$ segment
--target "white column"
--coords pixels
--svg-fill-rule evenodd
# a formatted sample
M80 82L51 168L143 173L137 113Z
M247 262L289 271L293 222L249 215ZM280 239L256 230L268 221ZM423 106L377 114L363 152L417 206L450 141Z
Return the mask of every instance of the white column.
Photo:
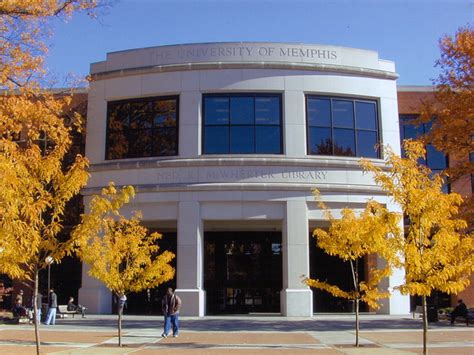
M305 99L304 92L300 91L285 90L283 95L284 119L284 143L285 147L284 151L286 156L291 157L304 157L306 154L306 138L305 134L306 130L305 115Z
M182 300L181 314L187 316L204 316L205 310L205 294L203 290L203 226L200 214L200 206L199 202L189 201L179 202L178 213L177 244L177 287L176 292Z
M306 201L303 200L299 201L287 201L286 206L286 214L283 225L282 237L283 239L283 289L281 293L281 311L284 316L304 316L309 317L313 315L312 304L312 292L309 287L302 283L302 275L309 276L309 252L308 229L308 217Z
M379 313L382 313L394 315L405 315L410 313L410 300L409 295L403 295L398 291L393 288L400 285L404 282L405 275L405 271L401 268L402 269L392 269L392 275L386 281L385 279L385 284L391 293L390 300L383 300L381 310L380 308ZM398 205L391 203L387 203L387 209L393 212L403 213ZM400 226L403 230L403 221L400 221Z
M201 112L201 93L198 91L184 91L180 93L179 130L179 157L195 157L200 154L201 146L201 118L200 120Z
M112 295L102 282L88 275L89 266L83 262L82 267L82 286L79 290L79 294L77 302L86 307L88 313L107 314L111 314L112 310Z

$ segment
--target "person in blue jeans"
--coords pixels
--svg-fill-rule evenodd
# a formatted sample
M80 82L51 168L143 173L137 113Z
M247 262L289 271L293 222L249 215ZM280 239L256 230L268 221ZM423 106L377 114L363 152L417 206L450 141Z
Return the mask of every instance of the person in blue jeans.
M50 294L49 301L48 307L49 306L46 318L45 324L48 325L55 325L56 314L57 306L58 308L57 300L57 296L53 289L49 289Z
M181 306L181 299L176 295L174 293L172 288L168 288L166 293L162 300L162 308L164 316L164 330L161 337L167 338L169 334L171 326L173 327L173 336L178 338L179 330L179 313Z

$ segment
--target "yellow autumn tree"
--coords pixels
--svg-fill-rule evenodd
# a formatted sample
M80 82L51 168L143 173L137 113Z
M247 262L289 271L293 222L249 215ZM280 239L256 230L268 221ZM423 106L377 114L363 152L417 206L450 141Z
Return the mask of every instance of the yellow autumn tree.
M433 82L435 86L434 99L423 103L419 122L432 122L432 129L424 138L425 142L432 144L439 150L450 156L452 163L448 170L448 177L451 181L455 181L462 177L474 173L474 161L470 161L469 155L474 153L474 26L470 24L458 29L454 36L445 35L439 41L441 55L435 64L440 70L440 74ZM472 194L470 198L466 198L463 206L464 218L468 221L474 219L474 198Z
M397 254L400 232L400 215L389 211L376 201L370 200L359 216L351 209L345 208L341 211L341 219L336 219L328 208L321 201L319 204L330 223L329 230L316 229L312 232L318 247L328 254L339 258L348 263L351 270L353 288L345 291L339 287L317 279L305 278L304 282L311 287L321 289L337 297L353 300L355 305L356 346L359 347L359 306L361 301L375 309L379 309L378 299L389 297L389 292L378 289L381 280L391 275L392 268L400 265ZM376 255L385 261L384 268L379 268L375 265L368 263L369 280L363 282L359 273L359 262L372 255ZM315 191L316 198L319 198L319 192Z
M427 329L427 315L426 299L433 291L437 290L451 294L458 293L468 286L470 281L470 276L474 269L474 241L472 233L464 232L467 225L465 220L457 218L459 207L462 203L462 197L456 193L445 194L442 189L443 181L442 175L434 174L425 166L419 163L419 159L425 157L425 150L422 142L406 140L404 146L406 158L402 158L389 149L385 149L385 169L376 166L369 161L363 159L362 164L365 170L372 173L377 184L381 186L401 207L405 216L408 220L408 224L405 228L405 237L402 241L400 252L404 260L405 278L404 283L398 287L402 294L408 294L422 297L423 312L423 348L426 355Z
M80 115L70 109L72 99L70 93L54 95L40 86L47 81L47 73L43 65L47 49L45 42L50 34L48 23L53 18L67 18L77 11L94 9L100 1L92 0L2 0L0 4L0 219L0 273L8 274L11 278L34 281L34 300L37 296L39 271L46 267L46 258L59 262L66 255L72 252L73 242L60 237L63 219L67 203L77 194L87 181L87 160L81 156L76 157L66 164L64 160L71 145L71 131L79 126ZM34 302L35 335L38 355L40 347L36 302Z
M172 252L168 251L159 252L157 241L162 237L157 233L149 234L146 228L140 225L140 217L138 213L129 220L119 214L120 207L134 196L134 189L130 186L123 188L119 193L112 183L108 188L103 189L101 196L94 196L90 204L90 212L82 216L82 223L73 231L73 238L79 247L78 254L85 263L89 265L89 275L103 282L108 289L119 299L131 292L136 292L155 287L173 278L175 271L170 263L175 256ZM119 346L121 346L122 312L118 311L118 330Z

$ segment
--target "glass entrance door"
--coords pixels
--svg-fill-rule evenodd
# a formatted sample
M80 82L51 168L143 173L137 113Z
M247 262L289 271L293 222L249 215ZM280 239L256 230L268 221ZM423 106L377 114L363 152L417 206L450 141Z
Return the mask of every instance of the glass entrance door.
M281 232L209 232L205 233L204 284L207 302L207 314L245 314L253 312L280 312L280 292L282 283Z

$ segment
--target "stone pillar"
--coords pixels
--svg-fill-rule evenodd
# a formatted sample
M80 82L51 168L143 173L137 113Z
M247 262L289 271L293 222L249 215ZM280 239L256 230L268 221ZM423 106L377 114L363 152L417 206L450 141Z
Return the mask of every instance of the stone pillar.
M390 299L385 299L380 302L382 306L378 312L379 313L395 315L404 315L410 313L410 299L409 295L403 295L398 291L393 288L400 285L404 282L405 273L403 269L393 269L390 277L382 281L382 288L386 287L391 293ZM391 203L387 203L387 209L393 212L401 213L401 209L398 205ZM401 221L400 226L403 230L403 221ZM378 263L382 263L383 260L378 259ZM383 268L383 265L378 266Z
M284 152L287 157L304 157L306 154L306 139L304 139L306 132L306 117L304 107L305 109L305 96L303 91L285 90L283 95L284 105L285 128L284 131Z
M107 314L111 314L112 310L112 293L107 289L103 283L96 279L89 276L88 274L89 266L83 263L82 268L82 286L79 290L79 294L77 302L86 307L88 313Z
M204 316L205 310L205 294L203 290L203 244L204 239L203 226L200 214L200 202L190 201L179 202L178 213L177 242L177 287L176 292L182 300L181 314L187 316Z
M201 112L201 105L202 97L200 91L184 91L180 93L179 130L179 157L186 158L199 156L201 147L201 122L200 118Z
M313 306L312 292L309 287L302 283L302 275L309 276L309 259L308 220L307 206L305 200L299 201L287 201L286 206L286 213L283 225L282 237L283 269L283 288L281 294L281 313L286 316L307 317L311 317L313 313L312 304Z

